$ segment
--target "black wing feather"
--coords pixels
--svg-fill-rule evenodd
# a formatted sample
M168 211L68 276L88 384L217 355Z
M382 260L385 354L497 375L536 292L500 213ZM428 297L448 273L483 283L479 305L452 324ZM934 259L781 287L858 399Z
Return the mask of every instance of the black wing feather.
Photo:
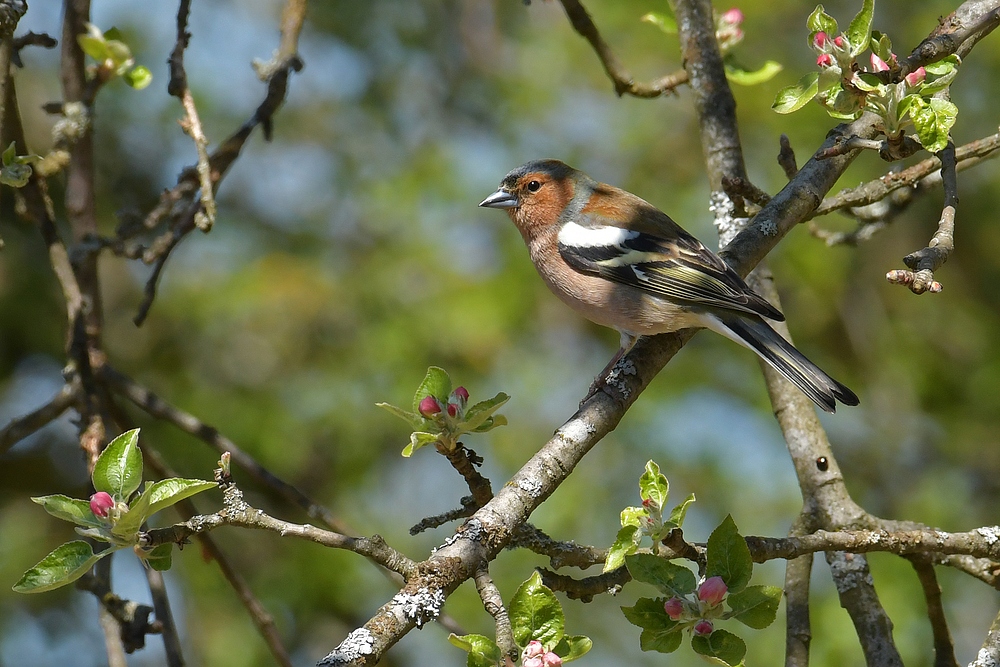
M719 308L758 314L773 320L784 321L784 316L767 301L752 291L746 284L723 260L693 237L678 228L681 233L674 242L648 233L642 233L614 245L598 246L571 246L560 243L558 249L564 260L576 270L586 274L599 276L646 291L657 296L689 306Z

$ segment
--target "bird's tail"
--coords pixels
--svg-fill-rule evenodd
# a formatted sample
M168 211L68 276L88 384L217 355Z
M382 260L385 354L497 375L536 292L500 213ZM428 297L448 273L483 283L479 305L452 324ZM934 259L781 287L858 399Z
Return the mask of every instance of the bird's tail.
M711 318L722 327L710 327L754 351L786 378L798 387L823 410L831 413L835 412L837 400L849 406L859 405L859 399L851 390L831 377L809 360L760 317L725 313Z

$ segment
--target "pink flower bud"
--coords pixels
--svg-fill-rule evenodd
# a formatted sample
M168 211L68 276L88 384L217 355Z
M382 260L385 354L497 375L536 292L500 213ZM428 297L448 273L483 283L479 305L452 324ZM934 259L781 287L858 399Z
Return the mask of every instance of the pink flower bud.
M817 65L821 68L827 68L832 66L834 62L833 57L829 54L825 53L818 56L817 61Z
M698 589L698 598L710 606L715 606L721 603L728 590L727 586L720 576L714 576L705 580Z
M827 46L829 39L827 34L823 31L819 31L814 35L813 40L813 46L820 50L825 50Z
M845 48L846 40L840 35L836 36L833 41L833 42L836 47L841 49Z
M458 386L452 393L463 401L468 401L469 397L469 393L464 386Z
M543 663L544 667L561 667L562 663L562 658L553 652L547 652L543 657Z
M679 620L684 612L684 605L682 600L676 596L667 600L664 604L664 609L669 618L675 621Z
M533 657L524 659L522 663L523 667L544 667L543 657Z
M912 72L905 77L906 84L911 87L914 87L922 83L926 77L926 71L924 67L919 67L918 69Z
M694 627L693 631L694 635L698 636L702 636L711 634L714 630L713 624L707 620L700 620Z
M102 518L107 517L110 509L114 507L115 503L111 495L106 492L101 491L92 495L90 499L90 508L94 515Z
M732 25L738 25L742 23L744 19L744 13L738 8L733 7L721 15L721 20Z
M429 418L440 413L442 408L438 400L433 396L427 396L419 402L418 410L422 416Z
M458 406L452 402L447 405L447 412L450 417L456 417L458 413Z
M872 67L874 72L889 71L889 65L873 52L870 57Z
M522 657L529 658L542 657L545 653L544 647L540 641L536 640L531 640L525 648Z

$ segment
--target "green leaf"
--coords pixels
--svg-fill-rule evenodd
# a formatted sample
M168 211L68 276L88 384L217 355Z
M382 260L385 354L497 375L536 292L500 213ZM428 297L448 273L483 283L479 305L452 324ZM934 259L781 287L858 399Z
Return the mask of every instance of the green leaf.
M705 577L721 576L732 594L745 588L751 577L753 564L749 549L744 539L740 534L730 514L710 535L707 545L707 564Z
M473 431L481 425L498 409L511 398L506 394L501 392L492 398L475 404L469 408L466 412L462 428L467 431Z
M742 639L735 635L724 630L718 629L708 635L692 637L692 650L701 655L716 658L731 666L740 665L746 653L746 646Z
M671 653L679 647L682 639L681 626L667 616L664 610L665 598L639 598L634 607L621 607L622 611L629 622L643 629L640 638L640 648L644 651L656 651L664 653Z
M485 422L479 426L471 430L471 432L480 433L487 432L497 427L507 425L507 420L505 416L501 415L494 415L487 418Z
M696 587L696 579L694 574L687 568L651 554L634 554L626 557L625 562L632 577L636 580L654 585L661 591L671 596L682 596L692 593Z
M526 646L529 641L536 640L542 643L546 650L550 650L559 643L564 634L564 615L560 604L554 593L542 584L540 574L536 572L518 588L511 600L508 613L510 618L515 642L520 646Z
M92 477L93 485L97 491L104 491L112 495L116 501L125 500L139 487L142 477L142 456L137 444L139 429L134 429L120 435L109 443L97 460Z
M777 113L786 114L794 112L801 108L816 96L818 92L818 84L819 72L813 72L806 73L796 84L780 89L771 108Z
M682 527L689 505L695 502L695 494L691 493L679 504L672 509L669 515L668 522L673 524L677 527Z
M853 83L861 90L867 92L880 91L886 87L877 76L871 73L863 72L858 74Z
M862 8L856 16L852 20L845 34L851 47L851 56L856 57L866 50L870 41L870 35L874 9L874 0L863 0L863 4Z
M131 87L137 90L141 90L149 86L152 81L152 73L147 67L139 65L134 67L126 72L123 76L123 80Z
M640 635L640 648L644 651L655 651L663 653L670 653L678 649L682 641L682 633L675 631L660 631L648 629L643 629Z
M417 450L422 447L436 442L439 438L438 434L423 432L412 432L410 438L410 443L402 450L402 456L409 457Z
M40 497L31 497L32 501L42 506L49 514L58 518L81 526L92 527L102 527L103 523L93 514L88 501L70 498L64 495L58 494Z
M761 67L756 70L748 70L740 65L731 56L726 56L724 60L724 65L727 79L734 83L745 86L751 86L760 84L770 80L783 69L782 65L775 61L766 61Z
M639 480L640 497L645 501L650 500L656 504L657 509L661 511L667 501L669 492L669 484L667 479L660 471L659 466L651 460L646 463L645 469Z
M928 103L918 97L912 101L909 110L910 117L913 121L921 145L930 152L938 152L946 146L951 128L955 123L958 111L957 107L947 100L932 98Z
M421 382L414 395L412 409L413 413L419 413L419 404L426 396L434 396L443 404L447 404L447 398L451 391L451 379L447 372L440 368L435 366L430 366L424 378Z
M620 515L620 522L622 526L635 526L641 528L649 517L649 512L644 508L631 506L623 509Z
M452 633L448 638L453 645L464 650L469 653L467 663L468 667L494 667L501 663L503 657L500 649L492 639L479 634L470 634L459 636Z
M98 561L116 549L107 549L95 555L89 543L81 541L72 541L59 546L33 567L27 571L13 587L14 592L25 593L37 593L55 589L73 582L87 572Z
M644 629L648 629L665 633L676 632L681 629L677 622L669 618L664 609L665 598L639 598L633 607L621 607L623 614L630 623Z
M104 31L103 36L106 40L115 40L124 42L124 37L120 30L117 27L113 26L106 31Z
M874 53L885 62L889 62L892 57L892 52L891 41L887 35L879 31L872 31L870 43L871 48Z
M591 650L593 643L589 637L580 635L578 636L564 636L552 650L555 653L561 657L564 663L580 658Z
M831 16L825 13L823 5L819 4L807 19L807 26L810 31L809 43L812 44L813 38L816 32L824 32L832 38L838 33L838 25L836 20Z
M110 52L104 39L82 34L77 36L77 41L84 53L100 63L111 58Z
M953 54L939 61L925 66L926 77L919 89L922 96L926 97L945 89L949 86L957 75L960 62L960 58Z
M424 421L421 415L414 412L410 412L391 404L382 402L374 404L378 407L384 409L394 415L407 422L414 429L418 428Z
M603 572L608 572L616 570L622 566L625 562L625 557L634 553L637 549L641 534L639 527L635 525L626 525L621 528L618 533L615 541L610 548L603 568Z
M218 486L215 482L195 479L169 478L155 482L148 487L146 492L150 494L149 505L147 516L151 515L187 498Z
M2 163L5 166L13 163L16 157L16 142L12 141L9 145L3 152L1 157Z
M649 23L657 27L665 34L677 34L678 30L676 19L669 11L663 12L650 12L641 17L640 21Z
M768 627L775 619L782 594L782 588L771 586L749 586L740 592L727 595L727 602L732 612L732 617L750 627L756 629L762 629Z
M145 560L153 570L162 571L166 571L170 569L172 562L172 544L167 544L158 545L145 556Z

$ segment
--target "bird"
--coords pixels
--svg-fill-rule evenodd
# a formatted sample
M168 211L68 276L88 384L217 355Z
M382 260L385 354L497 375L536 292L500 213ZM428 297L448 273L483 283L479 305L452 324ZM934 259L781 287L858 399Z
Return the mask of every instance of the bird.
M572 309L593 322L619 331L622 346L608 369L642 337L690 328L708 328L752 350L802 391L824 411L834 413L838 402L851 406L860 404L856 394L815 365L771 327L767 320L784 321L784 314L750 288L726 262L657 208L630 192L595 180L557 159L532 160L508 173L495 191L478 206L505 210L523 238L534 266L551 291Z

